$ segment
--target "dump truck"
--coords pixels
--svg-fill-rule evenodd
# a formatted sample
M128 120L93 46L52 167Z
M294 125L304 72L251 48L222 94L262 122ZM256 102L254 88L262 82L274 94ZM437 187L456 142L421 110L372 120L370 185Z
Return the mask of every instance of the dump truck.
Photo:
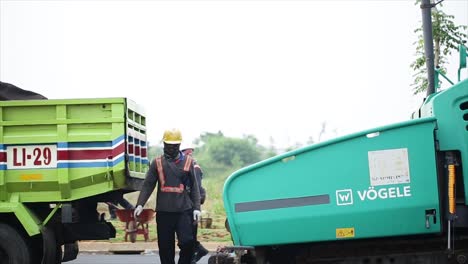
M468 263L468 177L468 131L468 78L461 79L461 74L466 66L467 54L465 45L461 44L459 48L460 60L457 82L445 90L436 87L441 77L448 78L433 67L428 67L429 78L434 85L420 108L409 116L408 120L359 132L300 148L262 161L239 170L230 175L224 185L223 196L228 228L232 236L233 246L222 248L210 258L209 263L275 263L279 264L292 263L405 263ZM427 54L432 49L432 27L423 24L426 43L426 58L431 59ZM430 1L423 1L423 20L430 19Z
M30 92L13 93L11 86L2 86L2 91L8 95L0 103L0 264L55 264L75 259L79 251L77 242L81 240L105 240L115 237L116 231L113 225L101 214L97 212L97 204L106 202L115 203L126 193L140 190L148 167L146 128L146 118L143 108L128 98L62 99L47 99Z

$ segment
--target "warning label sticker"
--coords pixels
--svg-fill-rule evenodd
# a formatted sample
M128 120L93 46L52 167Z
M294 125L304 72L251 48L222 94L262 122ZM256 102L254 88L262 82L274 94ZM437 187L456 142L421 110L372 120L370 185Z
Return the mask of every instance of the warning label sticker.
M386 185L397 184L410 183L409 163L408 156L408 148L402 148L400 149L393 149L374 151L369 151L368 156L370 176L370 185L373 186Z
M355 235L354 228L337 228L336 231L336 238L350 238L355 237Z

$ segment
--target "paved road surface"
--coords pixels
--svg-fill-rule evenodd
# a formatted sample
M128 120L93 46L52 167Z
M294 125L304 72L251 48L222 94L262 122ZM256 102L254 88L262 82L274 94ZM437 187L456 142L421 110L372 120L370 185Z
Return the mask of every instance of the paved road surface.
M76 260L64 263L75 264L97 264L95 263L104 264L126 264L130 263L141 264L160 264L159 257L157 254L137 255L122 255L118 254L116 255L108 254L110 255L100 254L79 254ZM197 264L208 264L209 254L200 260ZM176 258L176 264L177 262L177 256Z

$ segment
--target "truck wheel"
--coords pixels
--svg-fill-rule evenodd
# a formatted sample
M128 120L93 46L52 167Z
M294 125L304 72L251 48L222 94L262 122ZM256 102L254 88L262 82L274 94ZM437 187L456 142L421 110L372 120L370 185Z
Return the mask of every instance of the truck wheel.
M62 259L61 256L62 254L60 245L57 244L55 233L51 228L47 227L44 227L41 229L42 237L43 256L42 261L43 263L47 263L60 264Z
M10 226L2 223L0 223L0 264L31 264L31 253L28 245L24 237L17 231Z

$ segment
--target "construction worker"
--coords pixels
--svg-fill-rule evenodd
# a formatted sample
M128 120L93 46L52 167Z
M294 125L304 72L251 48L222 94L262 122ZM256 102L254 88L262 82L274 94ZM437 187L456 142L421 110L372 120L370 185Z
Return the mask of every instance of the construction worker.
M194 254L192 258L192 264L194 264L200 260L203 256L207 255L209 251L198 241L197 236L198 225L196 222L194 225L194 235L195 245ZM202 183L203 172L201 168L194 158L194 167L195 171L200 192L201 202L203 205L206 198L206 190L203 188ZM193 145L189 144L185 145L182 145L181 150L184 155L193 156L194 149Z
M175 129L164 131L163 140L164 146L162 155L154 159L151 163L137 201L137 205L134 212L134 216L136 220L143 210L143 207L158 183L157 192L156 217L159 253L161 264L175 264L175 234L177 234L178 244L180 251L178 264L190 264L194 250L193 223L198 221L201 215L200 208L200 194L192 157L184 154L179 150L182 137L180 130Z

